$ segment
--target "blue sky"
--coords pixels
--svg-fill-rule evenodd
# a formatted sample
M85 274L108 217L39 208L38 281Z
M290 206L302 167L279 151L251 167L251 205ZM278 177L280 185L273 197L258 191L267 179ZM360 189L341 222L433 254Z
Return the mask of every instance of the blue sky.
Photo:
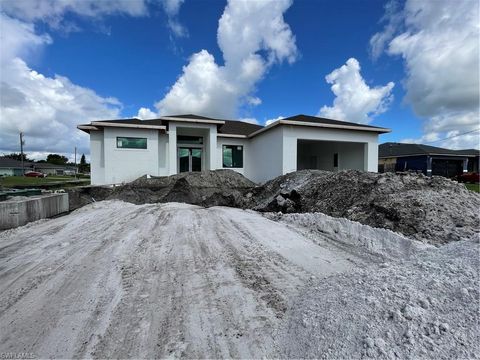
M84 152L88 152L88 141L74 126L97 118L142 116L138 109L147 108L150 117L165 115L167 111L227 116L263 124L268 120L301 113L319 115L392 128L392 134L382 135L380 141L413 141L453 147L478 147L478 132L460 135L478 128L478 28L467 20L460 21L454 16L445 23L445 14L460 13L478 15L477 1L459 1L455 7L448 1L438 1L435 8L428 2L368 0L317 1L299 0L257 10L247 9L256 1L248 0L238 7L237 2L173 0L157 1L115 0L100 8L81 5L79 1L69 0L70 5L58 8L51 0L5 0L2 4L2 38L9 37L14 50L2 51L2 115L0 121L0 152L15 151L18 131L24 131L33 156L40 157L49 152L71 153L72 141ZM463 56L464 69L452 69L452 76L465 78L468 95L452 92L451 97L439 96L450 82L447 71L454 65L452 53L447 52L448 42L457 43L459 37L474 45L463 52L456 46L457 56ZM236 78L239 67L224 62L225 57L232 59L230 63L245 61L255 56L257 73L242 81ZM195 63L210 66L213 74L200 82L212 82L211 87L203 88L194 77L198 74L182 70ZM244 46L242 37L236 34L246 29L259 32L249 40L258 42L257 47ZM24 84L22 72L43 76L42 85ZM439 84L433 84L424 69L432 61L431 71L438 71ZM205 92L212 101L199 105L183 98L199 99ZM327 83L326 76L342 66L344 74ZM19 94L38 100L35 104L12 100ZM430 35L413 44L403 39L425 33ZM32 114L30 118L16 121L14 115L21 112ZM233 88L233 95L225 98L221 93L223 88ZM274 39L285 38L280 44L267 45L269 36ZM411 55L423 45L428 56ZM206 49L198 63L190 57ZM218 22L225 14L229 15L222 29ZM280 29L268 25L279 19L282 25ZM332 92L332 84L340 86L340 95ZM49 134L59 139L55 142L45 141ZM373 54L373 42L380 47L380 52ZM224 39L223 48L217 39L222 35ZM267 25L255 28L263 19ZM181 32L175 31L172 24L180 28ZM381 40L372 40L376 33ZM439 65L437 58L446 58ZM437 31L439 21L443 30ZM268 62L272 55L277 60ZM466 96L471 101L461 102ZM22 64L12 62L19 58Z

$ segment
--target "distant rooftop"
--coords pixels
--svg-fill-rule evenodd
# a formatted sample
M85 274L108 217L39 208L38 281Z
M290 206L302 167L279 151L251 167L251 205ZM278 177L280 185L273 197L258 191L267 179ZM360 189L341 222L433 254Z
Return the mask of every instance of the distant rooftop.
M420 144L404 143L387 142L379 146L379 158L396 157L406 156L423 155L439 155L462 156L479 156L480 150L473 149L455 150Z

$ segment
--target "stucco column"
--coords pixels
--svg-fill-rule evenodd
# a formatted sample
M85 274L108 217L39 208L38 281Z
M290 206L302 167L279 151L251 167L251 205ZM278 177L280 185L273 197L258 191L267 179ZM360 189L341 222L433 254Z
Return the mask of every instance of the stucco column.
M170 121L169 125L169 129L168 158L168 163L169 175L172 175L177 173L177 138L176 125Z
M376 142L367 142L364 146L364 169L365 171L374 172L378 172L378 143Z
M207 160L208 158L208 163L207 165L209 170L215 170L217 167L217 126L215 125L210 128L209 132L208 151L207 149L208 153Z
M282 174L286 174L297 170L297 137L292 132L290 127L282 126L281 130L282 132Z

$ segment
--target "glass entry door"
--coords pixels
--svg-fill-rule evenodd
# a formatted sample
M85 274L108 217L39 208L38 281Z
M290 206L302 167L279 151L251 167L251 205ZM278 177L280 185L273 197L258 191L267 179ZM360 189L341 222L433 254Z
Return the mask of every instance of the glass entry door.
M178 150L178 156L179 172L183 172L202 171L202 148L193 148L179 147Z

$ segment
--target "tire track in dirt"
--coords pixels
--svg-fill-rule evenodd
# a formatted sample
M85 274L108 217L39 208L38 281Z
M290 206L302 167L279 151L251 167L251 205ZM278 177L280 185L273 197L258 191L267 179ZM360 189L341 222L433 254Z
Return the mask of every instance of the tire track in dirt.
M352 256L323 248L282 224L271 221L254 212L227 208L204 208L182 204L153 204L140 206L116 201L107 201L89 205L64 217L41 222L0 235L0 279L4 280L0 286L0 322L9 328L0 332L0 351L8 352L15 351L34 352L38 357L151 358L179 357L196 358L256 358L276 356L275 332L283 323L283 315L299 291L314 276L327 276L335 272L351 270L351 264L341 257ZM338 264L328 264L328 258L340 259Z

